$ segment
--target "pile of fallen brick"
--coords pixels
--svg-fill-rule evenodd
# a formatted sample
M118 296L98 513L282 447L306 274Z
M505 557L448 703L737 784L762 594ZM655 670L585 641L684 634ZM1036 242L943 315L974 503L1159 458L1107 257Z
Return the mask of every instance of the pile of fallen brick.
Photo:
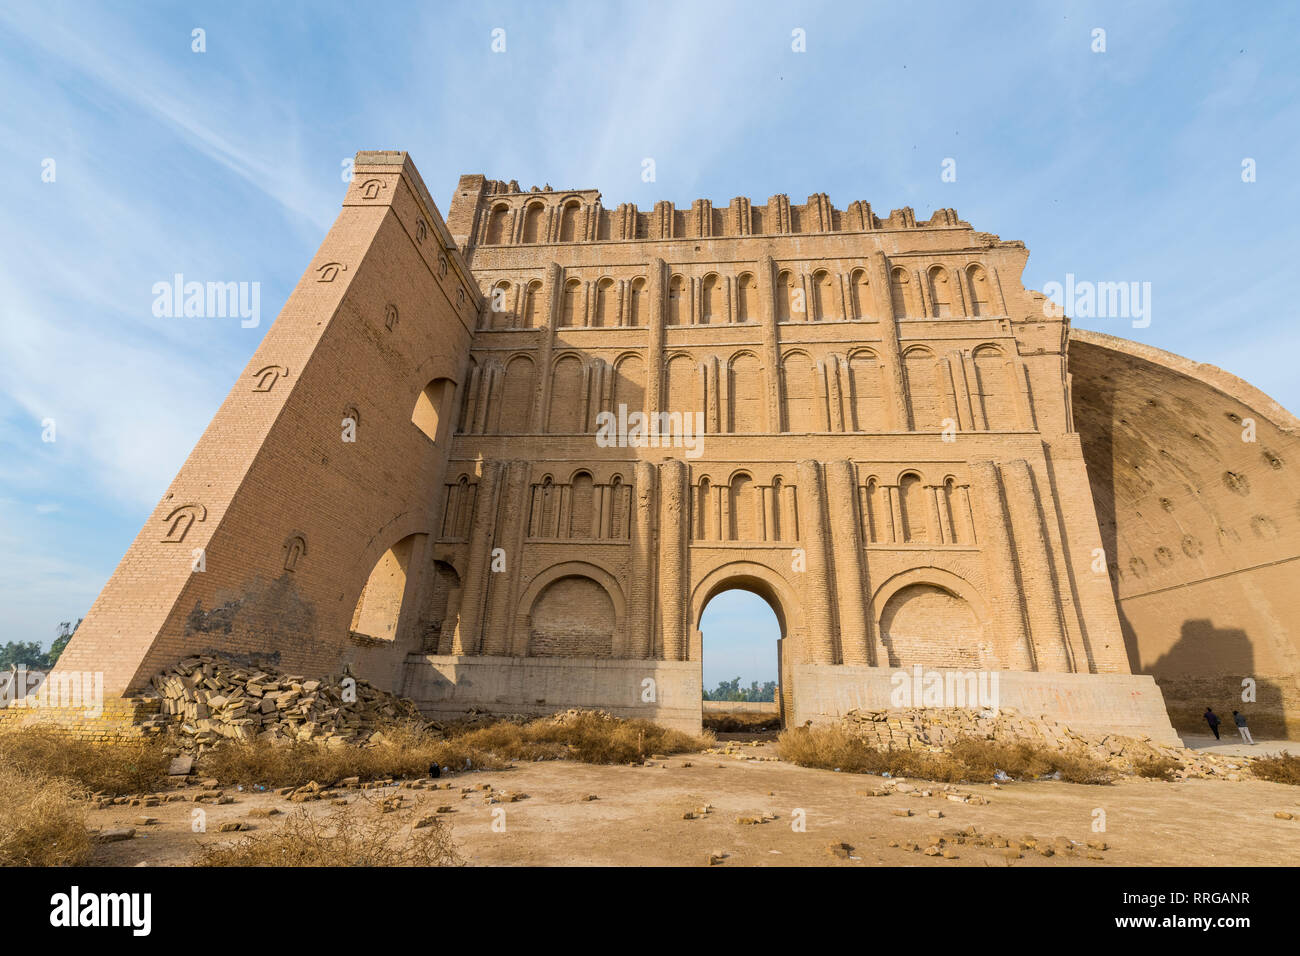
M1025 742L1042 747L1071 750L1098 760L1123 773L1132 773L1138 763L1165 758L1180 762L1181 768L1173 773L1174 778L1211 777L1235 780L1248 773L1250 757L1214 755L1124 735L1085 735L1044 717L1034 717L1006 709L994 712L957 708L913 708L894 710L850 710L841 720L846 729L880 749L917 749L941 751L962 737L1010 743Z
M247 666L227 658L207 655L188 658L153 678L152 685L160 701L158 725L175 728L182 743L204 748L225 739L248 740L256 738L323 742L329 744L366 743L385 727L408 722L437 729L423 719L413 702L384 692L365 680L347 675L317 679L278 673L272 669Z
M991 712L957 708L914 708L895 710L851 710L842 718L845 725L856 734L884 749L940 749L963 737L1009 741L1025 740L1049 745L1060 737L1059 728L1044 718L1030 718L1008 710L1001 710L995 715Z

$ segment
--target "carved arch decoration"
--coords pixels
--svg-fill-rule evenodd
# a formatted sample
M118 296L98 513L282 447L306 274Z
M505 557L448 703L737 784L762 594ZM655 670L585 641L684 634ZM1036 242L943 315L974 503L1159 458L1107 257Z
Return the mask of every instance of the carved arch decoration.
M511 637L511 655L518 657L528 656L529 621L534 604L547 587L563 578L570 577L586 578L594 582L604 590L613 605L615 620L613 643L615 657L626 656L625 631L627 608L626 598L617 579L605 569L586 561L568 561L554 565L534 575L523 591L516 606L513 631Z
M194 503L177 506L163 519L164 525L164 535L161 540L162 543L178 543L182 542L194 522L206 520L206 508L202 504Z

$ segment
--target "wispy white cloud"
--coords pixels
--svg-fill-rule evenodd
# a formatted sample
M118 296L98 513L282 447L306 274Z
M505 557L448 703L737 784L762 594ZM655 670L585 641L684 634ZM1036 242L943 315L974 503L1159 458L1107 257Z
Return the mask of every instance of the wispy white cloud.
M9 499L0 499L0 609L0 642L37 640L47 644L55 635L55 627L59 621L84 615L104 581L104 574L66 541L44 543L38 547L34 542L34 526L22 503Z
M202 9L210 52L190 54L188 11L58 2L0 6L0 169L8 188L0 210L0 535L0 625L42 637L72 599L89 602L212 415L340 207L339 161L361 147L410 149L435 196L447 197L461 172L603 190L607 204L791 194L827 191L838 204L865 198L880 208L953 206L978 228L1025 241L1033 251L1028 277L1154 280L1156 317L1143 341L1222 365L1300 407L1291 361L1296 337L1287 257L1300 239L1296 207L1300 97L1286 39L1297 15L1266 8L1244 19L1225 6L1182 21L1168 2L1128 7L1077 1L1015 11L948 3L877 5L682 2L386 6L372 29L359 29L355 4L214 6ZM198 279L262 281L263 323L259 330L152 318L150 285L179 271ZM1243 155L1259 159L1261 182L1250 188L1233 181ZM1108 53L1086 53L1092 26L1108 28ZM960 182L940 184L939 162L956 156ZM58 159L58 184L39 183L41 158ZM490 30L507 28L509 53L490 53ZM807 29L808 53L790 51L792 28ZM59 441L40 443L40 421L55 418ZM656 159L657 182L641 182L642 158ZM77 521L78 550L63 547Z
M113 19L98 17L82 8L73 25L36 7L0 6L0 23L25 41L44 59L94 82L100 92L107 93L154 116L209 160L217 163L322 232L332 219L326 214L336 199L310 188L311 179L289 161L284 149L284 127L274 122L274 114L258 106L260 101L240 96L231 101L213 97L214 87L199 87L195 72L169 68L156 51L135 41L132 32ZM148 152L141 152L141 169L148 169Z
M214 407L212 386L195 387L195 375L166 348L140 346L103 336L89 350L74 330L39 321L34 313L14 315L0 326L0 376L12 401L31 418L27 441L42 453L50 453L62 476L45 475L59 484L90 485L132 507L152 507L174 475ZM42 443L40 423L48 418L54 421L55 442Z

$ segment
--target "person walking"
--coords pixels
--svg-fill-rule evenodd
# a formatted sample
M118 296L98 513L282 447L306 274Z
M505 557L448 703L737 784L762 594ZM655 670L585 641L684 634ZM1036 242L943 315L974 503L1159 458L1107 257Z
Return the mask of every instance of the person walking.
M1245 716L1234 710L1233 715L1234 720L1240 735L1244 741L1253 746L1254 742L1248 728Z
M1203 716L1215 736L1216 740L1221 740L1219 731L1220 718L1214 713L1210 707L1207 707Z

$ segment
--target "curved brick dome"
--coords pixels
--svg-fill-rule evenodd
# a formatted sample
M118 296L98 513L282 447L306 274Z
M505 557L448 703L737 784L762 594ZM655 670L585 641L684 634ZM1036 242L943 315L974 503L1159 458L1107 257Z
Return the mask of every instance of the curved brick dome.
M1176 727L1195 730L1205 707L1240 705L1245 678L1257 682L1257 722L1265 732L1279 732L1288 713L1293 731L1300 720L1300 590L1296 586L1300 554L1300 420L1251 385L1215 367L1112 336L1076 329L1070 332L1069 354L1074 422L1080 435L1131 668L1157 677Z

